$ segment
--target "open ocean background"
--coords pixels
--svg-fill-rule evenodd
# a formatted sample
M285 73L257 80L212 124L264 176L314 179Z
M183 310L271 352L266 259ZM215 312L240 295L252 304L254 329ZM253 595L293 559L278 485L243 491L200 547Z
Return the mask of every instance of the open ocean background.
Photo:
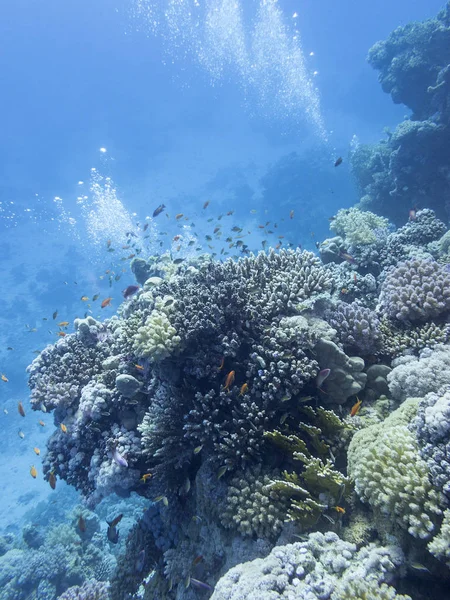
M359 200L346 158L354 142L377 142L386 126L393 128L409 111L381 91L376 72L365 62L368 49L398 26L432 17L442 8L442 0L405 0L372 2L316 0L280 1L261 10L255 1L235 0L243 20L234 11L212 12L215 18L207 20L200 0L190 17L182 0L164 1L126 0L17 0L0 4L0 282L0 371L9 381L0 381L1 491L0 532L17 532L37 505L57 515L58 503L76 503L78 497L60 480L56 497L41 475L34 446L43 450L53 427L51 417L30 412L26 369L38 351L57 339L57 321L69 321L90 311L95 318L113 315L122 299L121 289L134 282L127 258L126 231L139 231L148 222L147 238L137 234L143 255L174 248L170 240L180 232L197 232L204 252L220 252L224 244L209 245L203 240L212 231L208 218L223 214L228 228L238 226L252 232L246 242L253 251L275 245L280 234L293 245L315 251L315 242L329 235L329 217ZM265 237L259 227L267 222L277 223L277 231ZM163 202L169 215L151 219L154 209ZM98 301L112 295L112 305L101 310ZM26 419L17 414L18 400L24 403ZM30 465L37 465L38 478L30 477ZM220 11L221 2L212 0L207 5ZM333 164L340 155L345 160L337 170ZM183 213L189 220L175 221L176 213ZM278 30L278 35L271 39L266 32ZM109 239L116 252L107 252Z

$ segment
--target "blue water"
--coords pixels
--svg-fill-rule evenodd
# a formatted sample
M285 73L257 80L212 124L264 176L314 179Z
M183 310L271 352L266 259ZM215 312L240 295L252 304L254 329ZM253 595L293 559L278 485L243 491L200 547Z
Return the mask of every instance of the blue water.
M434 16L442 7L442 0L357 2L324 0L284 1L258 9L258 2L236 0L219 18L206 21L203 3L158 0L66 0L18 0L0 5L0 251L2 292L0 298L0 370L9 382L0 381L0 400L2 505L0 531L20 538L22 527L31 522L45 528L51 518L68 521L62 506L76 506L79 496L60 480L56 504L39 468L47 440L54 427L51 414L34 413L29 406L26 368L43 347L57 340L57 323L92 313L94 317L112 317L122 301L121 291L134 281L128 256L126 231L137 231L142 256L177 247L174 236L198 234L202 252L215 253L219 261L236 252L223 242L205 240L213 225L206 220L222 214L227 227L243 227L251 252L277 245L281 234L285 245L316 251L316 242L329 236L329 217L360 200L347 158L355 135L361 143L377 142L386 126L392 128L411 112L384 93L366 59L369 48L400 25ZM121 534L124 538L142 504L138 497L129 504L118 498L101 512L102 525L117 512L129 513ZM151 213L163 202L167 210L154 220ZM111 295L111 305L100 310L98 302ZM19 399L25 404L26 418L16 412ZM184 245L180 256L191 256L195 249ZM30 475L31 464L40 472L35 480ZM333 166L338 156L345 158L339 169ZM220 9L222 3L214 0L206 5ZM267 32L283 32L271 41ZM142 226L150 224L145 239ZM115 252L108 252L109 240Z

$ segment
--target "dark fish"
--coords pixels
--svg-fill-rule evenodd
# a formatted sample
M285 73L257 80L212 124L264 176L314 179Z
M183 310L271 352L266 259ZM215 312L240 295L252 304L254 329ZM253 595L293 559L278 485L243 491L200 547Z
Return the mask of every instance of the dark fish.
M176 265L180 264L186 259L182 258L177 258L172 262Z
M119 281L121 277L121 275L119 274L117 274L114 279L116 280L114 281Z
M148 228L149 224L147 223L146 223L143 228L144 233Z
M80 515L78 521L78 528L81 533L84 533L86 530L86 522L82 515Z
M124 298L127 298L133 295L140 289L139 286L135 285L130 285L122 291Z
M342 157L338 157L334 164L335 167L338 167L343 161Z
M119 536L119 532L116 527L124 515L120 514L114 519L110 522L107 521L108 526L107 535L108 540L112 543L117 544Z
M154 218L158 216L159 214L163 212L165 208L166 208L164 204L161 204L154 210L153 215Z
M55 320L58 314L58 310L55 310L53 313L52 318L53 316L53 320Z

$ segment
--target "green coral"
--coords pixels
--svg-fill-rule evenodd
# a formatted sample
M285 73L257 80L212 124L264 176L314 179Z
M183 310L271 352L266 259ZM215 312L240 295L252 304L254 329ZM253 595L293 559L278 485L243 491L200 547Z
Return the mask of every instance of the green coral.
M437 558L445 562L448 567L450 567L450 509L445 509L444 516L439 534L434 537L429 543L427 547L431 554Z
M428 468L425 462L420 456L418 446L414 435L407 427L416 413L419 399L408 399L382 423L372 425L356 433L351 441L348 452L348 471L355 483L356 492L362 501L369 503L379 519L392 521L409 532L412 536L424 539L430 538L435 530L435 523L442 513L442 499L438 491L434 489L428 478Z
M280 532L287 513L288 503L283 494L276 490L270 488L270 484L274 477L280 476L278 472L264 472L259 468L249 469L237 475L232 479L228 488L224 509L220 516L223 527L237 529L243 536L250 536L255 535L261 538L273 538Z
M369 211L362 211L357 208L353 207L349 209L340 209L331 223L330 229L345 238L346 242L354 246L374 244L377 240L375 230L380 229L387 229L389 225L389 221L385 218L377 215Z
M133 349L139 357L147 357L154 362L159 362L171 355L176 351L181 342L181 339L176 330L171 324L167 314L161 310L153 309L145 324L138 329L133 341Z
M388 318L383 318L380 323L381 341L380 353L395 357L399 356L409 349L420 350L426 347L430 348L440 344L445 344L448 340L450 336L450 326L446 324L439 325L432 322L417 326L404 328L394 325Z

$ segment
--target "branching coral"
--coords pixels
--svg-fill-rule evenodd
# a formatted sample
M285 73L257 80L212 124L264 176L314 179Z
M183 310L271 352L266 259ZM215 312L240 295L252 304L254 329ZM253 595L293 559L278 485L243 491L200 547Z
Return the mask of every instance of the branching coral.
M349 209L340 209L331 222L330 229L344 238L345 242L349 245L355 246L368 245L376 243L378 238L375 230L387 229L389 225L388 220L369 211L363 211L353 207Z

